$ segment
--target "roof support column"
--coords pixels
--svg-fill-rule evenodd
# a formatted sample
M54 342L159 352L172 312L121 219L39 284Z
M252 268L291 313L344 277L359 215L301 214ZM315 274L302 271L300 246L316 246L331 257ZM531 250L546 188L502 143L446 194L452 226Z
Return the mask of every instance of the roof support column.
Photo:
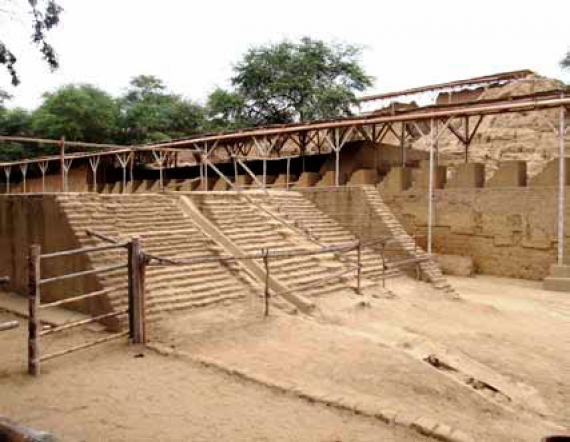
M232 158L234 167L234 184L236 187L236 189L240 190L238 183L238 166L235 154L232 154Z
M72 166L73 158L65 160L64 161L63 168L64 192L68 192L68 178L69 172Z
M60 150L60 188L61 192L65 192L66 188L66 183L65 160L65 137L61 137L59 144Z
M273 139L265 138L259 140L255 137L253 137L254 144L259 155L262 156L263 169L262 176L262 189L266 190L267 184L267 158L271 156L271 152L276 145L279 140L278 136Z
M92 173L93 180L92 181L92 188L94 193L98 192L97 183L97 171L100 161L100 156L95 156L97 157L93 157L89 158L89 162Z
M559 187L558 210L558 255L557 259L558 265L564 265L565 234L565 196L566 184L565 143L566 127L565 123L566 115L566 108L562 105L559 111L559 131L558 136L559 140Z
M428 201L428 217L427 248L427 252L430 256L432 253L433 225L433 206L434 184L434 147L435 141L434 132L434 120L433 117L430 121L429 150L429 178Z
M345 143L347 142L351 135L355 127L351 127L344 132L341 136L339 127L334 129L333 130L334 135L331 140L330 134L326 134L326 139L334 152L335 152L335 187L340 187L340 152Z
M11 166L6 166L8 167L4 167L4 171L6 179L6 193L9 194L10 192L10 180L11 170Z
M24 164L20 164L20 168L23 180L22 181L22 193L26 193L27 191L27 175L28 163L22 163Z
M433 245L433 225L435 208L434 207L434 180L435 160L434 156L436 144L441 136L450 125L452 118L448 118L440 131L439 120L432 118L430 120L430 129L428 134L424 133L419 125L414 122L414 124L419 133L427 139L427 145L429 152L429 176L428 199L428 224L427 253L432 255Z
M161 151L160 150L158 154L153 149L152 153L155 160L158 164L159 166L159 182L160 192L164 191L164 165L166 158L166 153Z
M46 185L45 178L46 174L49 163L48 161L43 161L37 164L41 172L42 176L42 193L45 193L45 183Z
M402 168L406 168L406 160L407 162L406 153L405 141L406 139L406 123L402 121L401 126L400 136L399 138L401 150L401 160L402 164L401 166Z
M286 161L287 161L286 166L286 190L289 190L290 180L290 165L291 159L289 156Z
M122 155L116 155L116 157L122 169L122 186L121 193L124 193L126 188L127 178L127 167L130 160L131 154L126 154Z

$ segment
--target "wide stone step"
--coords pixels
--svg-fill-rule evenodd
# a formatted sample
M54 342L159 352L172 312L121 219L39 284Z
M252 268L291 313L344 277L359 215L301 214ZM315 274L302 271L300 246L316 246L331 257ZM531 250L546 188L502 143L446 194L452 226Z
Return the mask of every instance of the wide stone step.
M151 319L155 315L165 312L177 310L183 310L197 308L201 308L230 301L237 301L244 298L240 295L225 295L223 296L217 296L209 298L204 300L194 301L190 300L177 302L168 304L162 304L153 308L149 315Z

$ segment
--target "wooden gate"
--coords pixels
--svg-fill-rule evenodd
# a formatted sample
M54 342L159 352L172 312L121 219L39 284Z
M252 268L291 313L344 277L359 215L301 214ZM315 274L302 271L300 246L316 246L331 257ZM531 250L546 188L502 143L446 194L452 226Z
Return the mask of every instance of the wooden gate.
M39 244L30 246L28 264L28 306L29 310L28 323L28 373L34 376L40 376L40 363L103 343L128 336L132 343L145 343L144 266L144 259L139 239L135 238L130 241L116 244L81 248L51 253L42 254ZM75 302L107 295L110 290L101 290L69 297L48 303L41 303L41 289L46 285L65 280L84 277L117 271L123 269L128 269L128 308L69 323L43 330L40 314L43 310L56 307ZM78 327L111 318L118 317L128 315L128 329L62 350L47 354L43 354L41 350L41 338ZM128 259L125 263L71 273L43 279L41 275L41 264L45 260L68 256L99 252L122 248L128 250Z

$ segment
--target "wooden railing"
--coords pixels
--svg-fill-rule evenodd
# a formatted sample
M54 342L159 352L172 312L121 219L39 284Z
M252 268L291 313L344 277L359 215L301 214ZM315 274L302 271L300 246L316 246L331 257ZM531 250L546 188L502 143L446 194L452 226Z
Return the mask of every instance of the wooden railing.
M28 373L34 376L40 376L40 363L109 341L129 336L133 343L145 343L144 286L144 270L143 257L139 239L135 238L130 241L108 245L81 248L51 253L41 254L41 248L38 244L30 246L28 264L28 304L29 308L28 325ZM44 330L42 324L40 313L44 310L107 295L111 292L105 289L68 297L48 303L42 303L42 287L57 282L94 275L98 275L117 271L126 268L128 272L128 308L76 321L70 322ZM47 354L43 354L41 350L41 338L96 322L120 317L128 314L128 330L118 332L62 350ZM70 273L48 278L42 278L41 263L46 260L112 250L128 249L128 261L122 264Z
M226 262L244 260L262 260L265 270L264 286L265 306L265 315L269 315L270 281L270 262L281 259L305 256L313 256L333 253L346 266L338 272L333 274L327 274L321 278L315 279L295 288L273 294L277 296L292 292L312 288L323 287L351 274L355 274L356 278L355 292L362 295L362 272L364 267L362 263L362 250L366 247L377 246L381 248L382 269L381 278L382 287L386 288L386 280L399 274L393 271L410 266L416 266L419 276L419 263L430 258L426 256L416 256L387 263L386 256L387 246L395 240L384 237L379 239L364 242L359 240L354 242L322 247L312 250L297 249L272 251L268 248L263 248L259 252L240 255L202 256L183 259L145 254L149 266L174 266L191 265L209 262ZM356 250L356 260L343 255Z
M0 331L6 331L14 329L19 327L19 323L16 321L10 321L6 322L0 323ZM0 277L0 286L1 286L10 282L10 278L8 277Z

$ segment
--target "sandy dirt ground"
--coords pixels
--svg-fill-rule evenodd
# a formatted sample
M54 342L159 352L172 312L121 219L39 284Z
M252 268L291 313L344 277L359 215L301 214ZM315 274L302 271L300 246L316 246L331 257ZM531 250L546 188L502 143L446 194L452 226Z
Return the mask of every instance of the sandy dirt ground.
M50 431L67 441L187 440L198 441L398 441L421 440L425 437L411 430L304 400L293 394L285 394L195 362L201 358L218 361L224 367L249 373L255 378L285 382L293 390L366 405L367 409L389 410L409 418L426 417L466 432L478 441L537 441L543 436L569 432L570 417L570 295L540 290L540 283L480 276L473 278L450 278L462 299L450 300L427 285L403 277L388 282L389 294L375 287L363 298L350 293L317 299L319 310L313 318L285 314L274 308L269 318L264 318L259 299L168 315L149 329L152 341L183 357L168 357L118 341L45 363L39 380L25 375L25 328L0 333L0 414L36 428ZM102 332L74 330L58 337L51 346L44 342L46 351L55 350L98 336ZM14 319L12 315L0 312L0 321Z
M25 331L23 327L18 330L0 333L0 414L35 428L52 432L64 441L186 441L201 442L224 441L284 441L362 442L427 440L413 431L384 424L378 421L307 402L291 395L275 392L264 387L188 361L165 357L144 349L130 346L123 342L114 342L45 363L41 377L34 379L25 374ZM74 331L58 338L51 347L55 350L95 337L95 333ZM0 312L0 322L15 319L12 315Z
M518 440L535 441L547 435L568 432L570 421L570 353L570 295L542 291L538 283L488 277L452 279L462 297L461 301L447 299L429 286L405 278L390 281L389 288L395 296L368 297L363 305L362 298L350 294L324 297L318 301L320 312L315 319L273 314L269 320L259 320L233 309L222 314L205 310L188 314L172 315L153 331L154 339L182 353L221 361L225 366L250 372L275 381L285 379L295 388L305 391L323 391L358 402L376 401L379 409L388 409L414 416L425 416L463 430L478 440Z

